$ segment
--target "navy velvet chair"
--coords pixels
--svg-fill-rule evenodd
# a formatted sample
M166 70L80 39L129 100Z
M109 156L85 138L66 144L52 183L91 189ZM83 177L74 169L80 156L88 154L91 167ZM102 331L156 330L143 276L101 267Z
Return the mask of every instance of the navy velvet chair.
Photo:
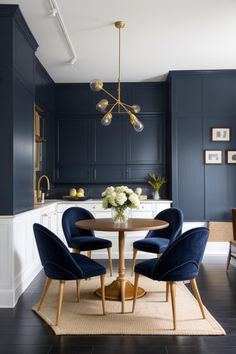
M203 306L196 282L196 277L198 273L208 238L209 230L204 227L199 227L187 231L180 236L172 243L167 248L159 259L155 258L140 263L135 266L135 285L134 292L133 311L134 313L137 294L139 274L143 275L154 280L161 281L165 281L167 285L167 302L168 298L169 286L171 291L171 295L173 319L174 329L176 329L176 314L175 291L175 286L177 281L181 281L190 280L191 285L196 298L199 304L203 319L205 315Z
M90 230L84 230L79 228L75 226L75 222L80 220L89 219L94 219L94 216L87 210L83 208L79 207L71 207L66 210L63 214L62 219L62 226L66 240L67 240L68 247L72 248L74 252L78 253L81 251L88 251L87 255L91 257L91 251L101 249L107 248L109 261L110 275L112 277L112 262L111 253L112 241L96 237L95 236L94 231Z
M95 276L100 276L101 284L103 314L105 314L105 294L104 277L106 273L106 268L87 257L83 255L70 253L69 251L62 241L53 233L42 225L35 223L33 227L37 246L42 265L47 278L44 287L37 310L39 311L43 303L52 280L59 280L60 284L59 289L59 295L57 313L55 325L58 325L60 317L64 293L65 281L76 280L77 299L79 302L80 294L80 280Z
M170 244L182 233L183 219L183 214L181 210L176 208L169 208L162 211L156 215L155 219L163 220L169 223L169 227L162 229L149 231L145 238L134 242L133 245L133 255L132 272L132 276L133 274L138 250L151 253L159 254L163 253L168 246Z

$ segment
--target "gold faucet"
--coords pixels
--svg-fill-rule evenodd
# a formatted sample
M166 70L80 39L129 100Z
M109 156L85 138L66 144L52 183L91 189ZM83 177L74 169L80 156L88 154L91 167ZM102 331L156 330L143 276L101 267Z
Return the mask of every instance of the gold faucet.
M38 203L42 203L44 202L44 198L42 198L42 192L40 188L40 185L43 178L45 178L47 182L47 187L49 192L50 188L50 183L49 179L46 175L42 175L38 180L37 189L37 201Z

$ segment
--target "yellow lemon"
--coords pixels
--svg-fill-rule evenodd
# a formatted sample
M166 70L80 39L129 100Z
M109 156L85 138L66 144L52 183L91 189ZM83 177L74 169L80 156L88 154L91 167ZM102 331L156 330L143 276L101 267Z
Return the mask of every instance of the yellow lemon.
M77 192L75 188L71 188L73 189L70 189L69 194L71 197L75 197L77 194Z

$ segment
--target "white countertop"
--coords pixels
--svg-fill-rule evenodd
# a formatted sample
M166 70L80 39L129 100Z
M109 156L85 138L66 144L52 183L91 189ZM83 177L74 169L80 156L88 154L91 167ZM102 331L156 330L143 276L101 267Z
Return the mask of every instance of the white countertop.
M85 201L70 201L59 199L55 199L51 200L45 200L45 202L43 203L37 204L36 203L32 209L22 212L18 214L12 215L0 215L0 219L13 218L17 217L23 214L38 210L43 208L59 204L86 204L84 205L89 204L94 203L92 204L101 203L102 201L102 199L89 199ZM159 204L166 203L172 203L172 201L170 200L163 200L165 199L158 200L148 199L140 202L144 204L149 203L155 203Z

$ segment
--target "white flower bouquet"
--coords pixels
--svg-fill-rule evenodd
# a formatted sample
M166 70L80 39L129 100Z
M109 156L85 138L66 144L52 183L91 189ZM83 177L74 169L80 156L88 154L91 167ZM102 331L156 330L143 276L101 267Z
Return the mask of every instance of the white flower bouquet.
M127 221L127 216L125 212L128 208L139 208L140 204L139 196L131 189L126 186L118 186L116 187L110 186L102 193L103 201L103 208L105 209L112 208L113 212L113 220L116 222L123 222Z

